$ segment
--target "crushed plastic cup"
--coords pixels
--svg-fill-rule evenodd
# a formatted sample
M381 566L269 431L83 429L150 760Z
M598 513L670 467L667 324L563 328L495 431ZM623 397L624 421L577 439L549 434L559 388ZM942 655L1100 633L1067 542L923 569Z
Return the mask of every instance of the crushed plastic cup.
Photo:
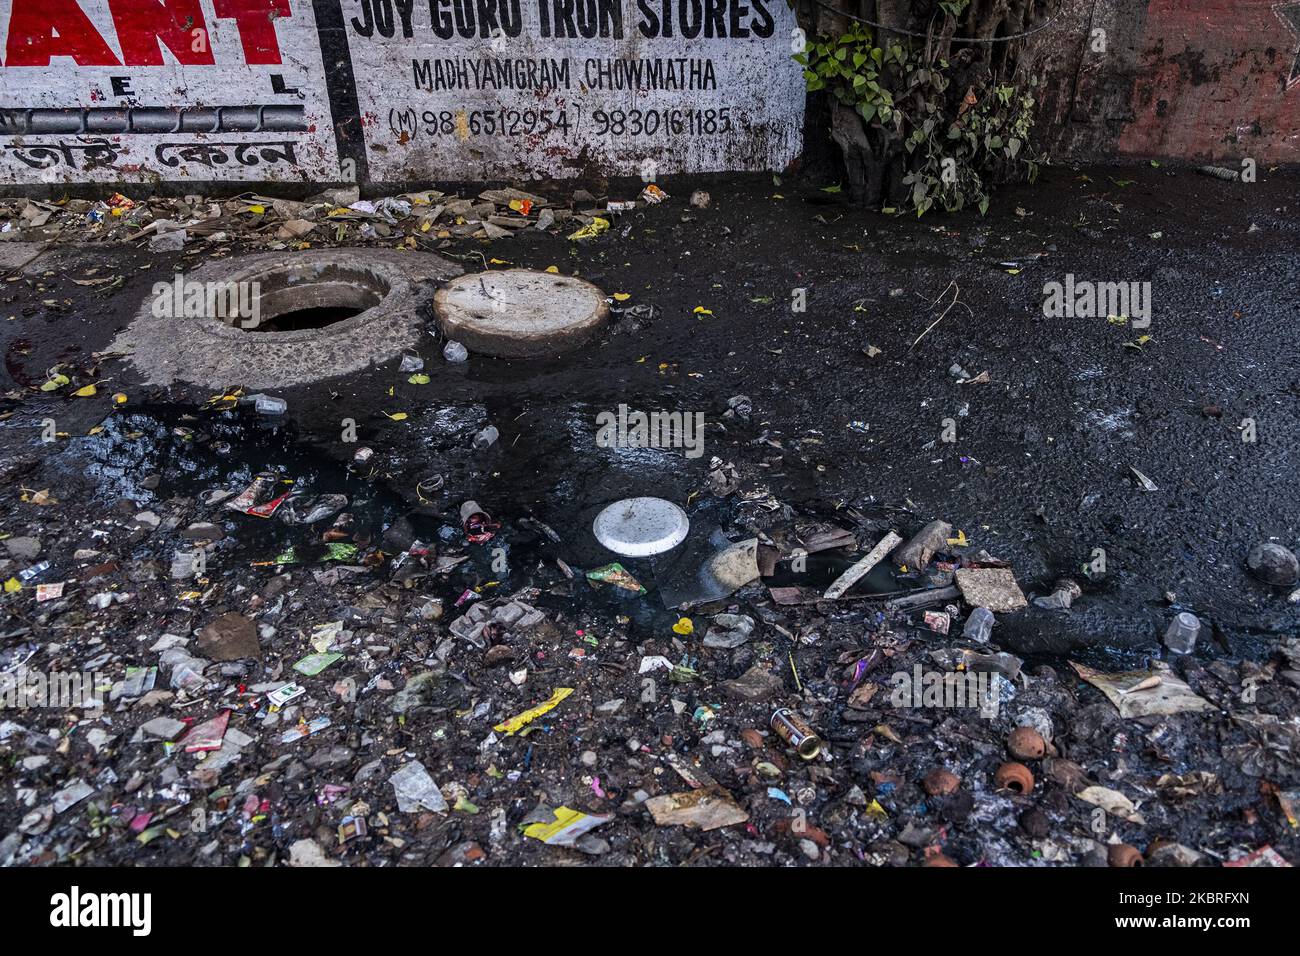
M468 351L461 343L454 341L448 341L443 350L443 355L447 362L452 363L462 363L466 361L468 357Z
M287 410L287 401L281 398L259 394L254 397L255 408L258 413L266 415L279 415L284 414Z
M978 607L973 610L964 623L962 634L963 638L970 641L983 644L989 641L995 621L994 615L988 608Z
M499 437L499 431L495 426L489 425L477 433L474 437L473 442L473 447L477 450L485 450L495 443Z
M1164 639L1165 644L1172 652L1180 654L1189 654L1194 650L1196 641L1201 625L1199 618L1190 612L1180 612L1168 626Z
M208 685L200 669L189 662L182 662L173 668L170 678L170 686L174 689L197 693Z
M482 510L476 501L470 500L462 504L460 510L461 523L467 538L472 543L483 543L492 539L495 533L500 527L499 523L493 521L490 515Z

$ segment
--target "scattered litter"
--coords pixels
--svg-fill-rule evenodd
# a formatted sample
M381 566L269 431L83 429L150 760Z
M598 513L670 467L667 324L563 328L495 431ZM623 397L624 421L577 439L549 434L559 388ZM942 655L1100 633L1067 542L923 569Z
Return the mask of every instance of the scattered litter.
M1131 800L1118 791L1100 786L1090 786L1076 794L1077 798L1093 805L1101 807L1108 813L1139 826L1145 826L1146 822Z
M512 735L539 717L544 715L552 710L574 692L572 688L561 687L556 689L548 700L513 717L494 726L495 731Z
M336 662L343 659L344 655L340 653L315 653L302 658L293 665L294 670L307 676L316 676Z
M316 716L308 721L302 721L292 728L281 735L280 739L282 744L290 744L295 743L312 735L326 729L332 725L331 719L327 716Z
M749 815L735 803L730 794L720 789L700 789L652 797L644 804L658 826L680 825L707 831L735 825L748 821Z
M421 762L412 760L388 777L388 782L394 789L400 810L405 813L415 813L422 809L437 813L446 813L449 809L446 799Z
M647 590L620 564L616 562L598 568L592 569L585 574L592 586L598 588L603 585L612 585L624 590L637 594L644 594Z
M1136 468L1130 465L1130 470L1136 480L1139 487L1146 492L1154 492L1159 491L1159 487L1148 477Z
M824 597L829 600L837 599L845 593L901 543L902 538L892 531L884 536L871 551L839 576L826 590Z
M1215 709L1212 704L1192 692L1189 686L1171 672L1135 671L1103 673L1073 661L1071 665L1081 678L1101 690L1116 707L1123 718L1131 718L1152 715L1166 715Z
M554 818L548 822L534 822L522 828L523 835L551 845L567 847L573 846L583 837L599 826L613 819L613 814L600 815L587 813L562 806L549 811ZM538 815L545 815L544 810Z

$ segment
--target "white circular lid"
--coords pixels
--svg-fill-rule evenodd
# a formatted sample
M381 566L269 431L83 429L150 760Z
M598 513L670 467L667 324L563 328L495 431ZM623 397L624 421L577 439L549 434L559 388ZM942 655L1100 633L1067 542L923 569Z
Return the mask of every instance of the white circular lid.
M593 523L593 531L598 541L609 550L626 557L645 557L671 550L686 538L689 528L689 520L683 509L668 500L651 497L637 497L618 501L606 507L598 514Z

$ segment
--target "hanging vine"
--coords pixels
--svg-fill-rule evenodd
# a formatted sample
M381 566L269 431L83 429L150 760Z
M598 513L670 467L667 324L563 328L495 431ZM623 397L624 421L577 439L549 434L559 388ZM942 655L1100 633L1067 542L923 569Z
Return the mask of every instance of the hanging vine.
M887 210L907 208L921 215L936 207L951 211L972 207L986 212L994 184L1036 177L1042 158L1031 144L1039 78L1033 72L1032 37L1048 25L1061 0L799 0L813 4L799 14L811 29L801 51L796 53L810 93L824 92L831 104L830 134L842 153L849 187L857 198Z

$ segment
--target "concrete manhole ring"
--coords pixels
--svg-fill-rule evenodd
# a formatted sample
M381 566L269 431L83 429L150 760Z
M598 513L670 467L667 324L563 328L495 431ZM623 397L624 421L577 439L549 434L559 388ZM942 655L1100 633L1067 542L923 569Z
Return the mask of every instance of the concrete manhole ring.
M155 286L126 330L117 336L110 350L124 353L146 384L163 385L178 381L211 387L238 385L257 390L288 387L352 373L389 360L420 344L424 328L423 309L433 296L433 282L461 275L462 267L430 253L350 249L257 254L205 265ZM247 309L220 317L212 312L212 303L254 302L257 310L250 316ZM321 327L293 328L295 316L328 315ZM282 318L291 324L283 331L275 327ZM204 304L185 308L187 302Z
M463 275L440 288L434 298L435 313L445 336L463 343L471 351L499 357L539 357L559 355L579 347L600 332L609 321L609 310L604 293L592 284L569 276L523 269L513 269Z

